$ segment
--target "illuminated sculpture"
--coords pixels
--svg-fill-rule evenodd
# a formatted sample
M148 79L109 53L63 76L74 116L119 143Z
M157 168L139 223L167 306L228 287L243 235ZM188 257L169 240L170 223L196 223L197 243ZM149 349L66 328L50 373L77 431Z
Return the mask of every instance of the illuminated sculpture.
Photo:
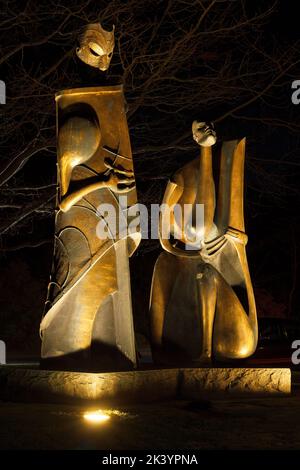
M216 134L213 125L209 123L194 121L192 128L194 140L201 146L200 157L192 161L176 172L167 185L161 210L159 234L161 244L165 251L159 257L154 268L150 307L151 339L154 360L159 363L174 363L195 361L200 364L211 363L212 358L222 361L245 358L254 353L257 343L257 320L255 302L247 261L245 246L247 242L244 225L243 204L245 139L224 142L222 146L217 204L215 202L215 187L212 168L212 147L216 140ZM194 213L199 204L204 206L204 218L202 224L195 224ZM190 217L183 218L183 211L176 212L175 207L183 209L186 203L191 212Z
M42 341L42 365L48 367L88 370L108 370L129 368L135 365L136 359L131 303L129 263L128 258L135 250L141 238L138 229L129 234L122 229L130 219L129 209L137 202L130 142L124 106L122 85L115 86L84 88L66 90L56 94L57 114L58 170L59 186L55 226L54 260L46 305L46 312L40 326ZM91 24L87 27L77 51L78 57L87 64L105 71L109 66L114 44L114 33L105 31L98 25ZM102 209L104 203L116 209L117 219L117 230L112 230ZM96 233L100 221L110 237L99 237ZM126 196L126 204L120 204L120 195Z
M80 38L80 47L76 51L77 56L85 63L93 67L98 68L102 71L106 71L109 67L113 52L115 43L114 38L114 26L111 32L103 29L101 25L97 23L97 24L89 24Z

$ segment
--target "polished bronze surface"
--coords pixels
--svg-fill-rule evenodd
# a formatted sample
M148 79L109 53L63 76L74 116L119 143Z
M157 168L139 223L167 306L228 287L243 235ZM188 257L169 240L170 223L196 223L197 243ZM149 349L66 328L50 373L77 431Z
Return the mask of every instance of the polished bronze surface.
M113 52L115 43L114 38L114 25L112 31L107 31L102 28L101 24L96 23L94 24L88 24L79 39L80 46L76 51L77 56L85 63L93 67L98 68L102 71L106 71L109 67Z
M130 142L125 112L122 86L66 90L56 95L57 114L58 170L58 189L54 259L46 306L46 313L41 323L42 357L44 364L58 368L110 370L126 368L136 364L135 344L131 306L130 279L128 258L135 250L140 240L138 229L129 234L121 230L131 219L127 210L137 202ZM105 203L116 210L117 228L115 233L99 207ZM99 222L103 222L110 236L105 239L98 236L96 232ZM120 194L127 197L127 205L120 204Z
M245 358L254 353L257 343L257 322L255 302L247 261L245 246L247 242L244 225L243 203L244 177L245 139L226 142L222 144L218 196L216 200L213 173L212 145L216 142L216 134L211 124L195 121L192 128L194 140L201 146L200 156L176 172L167 185L164 197L160 220L160 240L165 252L160 255L156 263L153 275L150 308L151 338L154 361L174 363L190 361L201 363L210 363L213 358L222 361ZM176 205L182 208L187 204L193 212L199 204L204 205L204 223L194 225L177 216L175 212ZM202 241L196 243L191 243L192 236L197 232Z

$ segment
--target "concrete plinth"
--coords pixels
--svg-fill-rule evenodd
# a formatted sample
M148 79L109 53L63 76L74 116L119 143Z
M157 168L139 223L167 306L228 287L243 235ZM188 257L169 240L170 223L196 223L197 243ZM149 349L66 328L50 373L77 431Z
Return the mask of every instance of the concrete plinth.
M179 398L188 399L217 398L235 396L248 396L253 397L289 395L291 391L291 369L279 368L274 369L262 368L189 368L142 370L126 372L100 373L90 373L51 371L3 366L0 369L0 399L12 401L39 402L59 402L63 403L78 402L127 403L136 403Z

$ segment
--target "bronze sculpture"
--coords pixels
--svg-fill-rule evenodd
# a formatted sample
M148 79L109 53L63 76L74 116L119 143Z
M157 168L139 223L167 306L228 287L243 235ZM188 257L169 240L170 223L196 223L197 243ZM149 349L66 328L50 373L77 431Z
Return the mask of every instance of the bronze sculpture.
M115 43L114 38L114 32L115 28L114 25L112 31L107 31L102 28L101 24L88 24L80 38L80 47L76 49L77 56L85 63L93 67L98 68L102 71L106 71L109 67L113 52Z
M42 342L42 366L76 370L109 370L129 368L136 365L136 355L131 303L130 278L128 259L138 246L140 239L139 231L128 233L122 229L130 220L129 209L137 202L131 150L126 118L122 85L84 88L66 90L56 95L57 113L58 178L59 186L55 224L55 240L53 265L46 306L46 311L40 327ZM100 25L89 25L81 39L80 47L77 51L77 56L87 64L104 70L108 69L114 43L113 32L105 32ZM103 204L109 205L116 210L118 225L116 231L112 230L101 208ZM96 231L100 220L109 235L105 238L98 237ZM120 203L120 194L126 195L126 205Z
M210 123L194 121L192 126L193 138L201 147L200 157L192 161L176 172L169 182L165 192L160 218L159 233L160 241L164 251L157 260L153 274L150 307L151 340L154 360L158 363L188 363L192 361L199 364L210 364L213 358L224 361L245 358L254 353L257 343L257 321L254 295L248 267L245 247L247 240L244 224L243 204L245 139L226 142L222 145L217 204L215 200L215 187L212 168L212 147L216 141L214 126ZM197 205L204 205L204 223L197 226L193 225L193 213L188 223L176 216L175 207L183 208L187 203L193 212ZM190 243L190 237L198 231L197 244Z
M54 257L45 315L41 323L42 349L42 363L48 367L93 370L108 370L128 368L136 365L135 341L132 315L129 266L128 259L138 246L141 234L137 224L130 232L122 230L136 218L136 212L131 212L137 201L130 143L126 119L122 85L71 89L57 94L58 190ZM200 156L177 171L169 182L165 192L160 218L159 231L160 241L164 251L157 260L153 275L150 309L151 339L154 360L159 363L195 362L199 364L211 363L212 359L226 360L245 358L254 352L257 342L257 323L255 302L245 249L247 238L245 233L243 207L243 180L245 149L245 139L222 143L217 204L215 198L215 186L212 168L212 148L217 139L213 124L195 121L192 126L193 138L201 148ZM105 31L99 24L88 25L80 39L80 46L76 51L77 55L85 64L103 71L109 67L114 45L114 31ZM116 210L116 225L113 230L102 206L109 206ZM199 226L197 219L198 207L204 207L204 221ZM98 236L97 228L100 222L107 236ZM187 220L183 209L188 208L189 214ZM126 203L122 202L121 195L126 195Z

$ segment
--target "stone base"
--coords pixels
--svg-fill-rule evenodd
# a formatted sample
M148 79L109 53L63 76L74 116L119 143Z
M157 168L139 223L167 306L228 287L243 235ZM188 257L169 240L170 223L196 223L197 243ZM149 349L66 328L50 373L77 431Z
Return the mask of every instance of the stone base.
M77 402L101 402L101 404L124 403L135 403L171 399L200 399L225 398L241 396L253 397L289 395L291 391L291 369L281 368L193 368L142 370L127 372L99 373L90 373L51 371L35 369L28 369L6 366L0 366L0 399L8 401L72 403Z

